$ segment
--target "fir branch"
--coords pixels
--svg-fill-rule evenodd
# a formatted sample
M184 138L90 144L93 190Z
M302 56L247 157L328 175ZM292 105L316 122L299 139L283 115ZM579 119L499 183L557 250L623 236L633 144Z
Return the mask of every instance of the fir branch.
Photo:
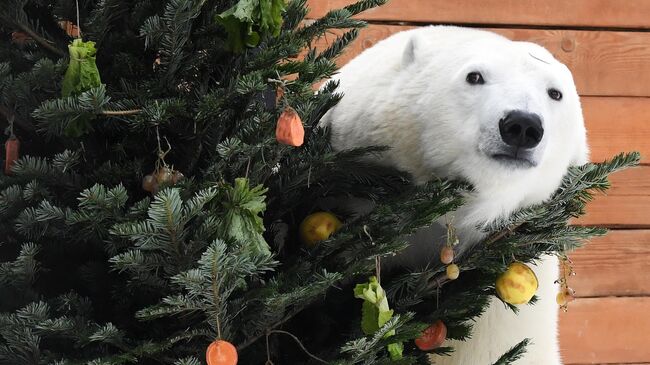
M133 115L141 113L143 111L140 109L132 109L130 110L103 110L99 113L106 116L122 116Z
M522 358L523 355L525 354L526 348L530 343L530 339L525 339L513 347L507 352L498 359L493 365L509 365Z
M349 11L352 15L356 15L372 8L381 6L387 3L389 0L362 0L355 3L349 5L344 8L345 10Z
M54 46L52 42L42 37L37 33L25 24L21 22L15 22L16 26L21 30L27 34L33 39L37 42L43 47L49 51L61 57L66 57L66 52Z
M23 129L28 132L33 132L36 128L31 121L22 119L15 113L10 112L5 106L0 105L0 114L4 117L7 122L13 117L14 123Z

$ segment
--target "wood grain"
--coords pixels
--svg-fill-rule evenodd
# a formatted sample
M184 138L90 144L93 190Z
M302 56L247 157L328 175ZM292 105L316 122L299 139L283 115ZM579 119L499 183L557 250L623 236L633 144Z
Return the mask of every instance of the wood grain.
M650 230L613 230L606 236L593 239L583 247L570 254L576 275L569 278L569 286L575 290L577 297L617 296L646 296L650 294Z
M560 314L560 342L564 361L569 364L597 364L640 363L647 362L650 358L650 314L650 298L641 297L639 298L589 298L579 299L571 303L568 312Z
M572 70L579 94L589 96L650 96L650 33L640 32L590 31L521 29L492 29L486 29L496 32L514 40L530 41L544 46ZM373 24L362 30L359 37L339 59L339 64L343 65L355 56L379 41L397 32L414 28L414 26L386 25ZM334 39L333 34L323 38L317 43L319 47L323 47ZM648 18L650 22L650 12Z
M612 187L606 195L599 194L587 207L587 214L575 222L576 224L602 226L616 228L650 228L650 166L642 166L637 168L626 170L612 175L611 179Z
M477 0L391 0L386 5L361 13L358 18L376 21L395 21L433 23L481 24L489 25L493 24L539 26L590 27L650 28L650 2L642 0ZM320 17L331 9L337 9L357 1L355 0L309 0L308 3L312 10L309 17Z
M582 102L589 143L591 150L591 160L598 162L608 159L621 152L639 151L642 155L642 163L650 163L650 99L646 98L620 97L583 97Z

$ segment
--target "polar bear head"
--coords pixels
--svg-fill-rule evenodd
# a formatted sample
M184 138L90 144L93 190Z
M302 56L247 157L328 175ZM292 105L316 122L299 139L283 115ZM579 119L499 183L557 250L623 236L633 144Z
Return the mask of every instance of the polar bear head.
M578 94L570 70L543 47L529 42L516 42L490 32L459 28L446 28L447 34L428 37L426 33L414 32L405 47L402 59L402 77L407 76L422 88L408 107L421 128L420 143L425 165L442 175L462 177L470 181L489 199L504 195L502 190L509 190L502 205L488 204L484 209L494 209L503 215L521 206L545 200L556 189L569 166L586 163L588 156L585 128ZM473 212L483 217L489 216L488 212Z
M477 221L485 222L524 206L545 200L557 189L569 165L586 163L588 155L585 130L578 93L569 69L544 48L533 43L512 41L494 33L474 29L444 26L419 28L394 35L367 50L343 68L338 76L344 96L341 102L325 119L332 125L334 147L345 148L367 145L387 145L392 148L385 156L386 162L407 170L420 182L434 177L461 178L473 183L477 193L476 200L486 203L469 206Z

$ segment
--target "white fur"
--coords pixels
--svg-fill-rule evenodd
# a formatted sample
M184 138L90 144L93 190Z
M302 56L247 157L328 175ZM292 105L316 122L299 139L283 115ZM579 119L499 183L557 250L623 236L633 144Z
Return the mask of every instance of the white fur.
M364 52L345 66L334 79L339 80L344 97L323 119L323 124L332 127L332 144L338 149L382 144L392 148L383 155L383 162L407 170L419 184L436 177L462 178L472 183L475 190L465 206L454 213L453 221L463 242L476 242L483 237L480 227L519 208L544 201L556 190L569 165L586 163L588 155L585 131L579 99L570 71L541 46L526 42L514 42L490 32L445 26L419 28L395 34ZM496 299L477 321L472 339L466 342L449 344L457 348L452 357L433 357L436 365L469 365L490 364L511 347L527 336L533 340L526 356L516 364L547 365L561 364L557 342L557 306L555 302L557 270L557 259L547 256L535 269L540 282L539 301L535 306L523 306L517 317ZM533 153L535 167L521 167L495 160L489 154L490 149L501 143L498 124L508 111L521 110L538 114L543 119L544 137ZM465 76L472 71L481 71L486 81L484 85L469 85ZM561 101L552 100L547 93L548 88L556 88L564 94Z

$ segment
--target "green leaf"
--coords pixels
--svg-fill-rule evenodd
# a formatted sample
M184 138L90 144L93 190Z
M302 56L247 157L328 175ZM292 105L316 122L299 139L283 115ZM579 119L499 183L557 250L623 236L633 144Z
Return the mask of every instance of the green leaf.
M68 47L70 60L62 84L62 93L63 97L76 96L101 85L100 75L96 63L96 53L95 42L90 41L86 42L80 39L75 39ZM70 137L80 137L91 128L90 122L95 118L86 114L79 114L65 127L65 134Z
M402 342L397 342L399 343L392 343L386 346L389 353L391 360L399 360L403 358L403 354L404 346Z
M90 41L86 42L80 39L76 39L68 46L70 59L63 81L62 90L62 95L65 97L79 94L92 88L97 87L101 84L100 75L96 65L96 53L95 42Z
M378 282L376 277L374 276L370 278L368 283L361 284L357 284L354 290L355 297L359 298L374 304L381 311L388 311L389 307L385 292Z
M282 13L285 8L284 0L260 0L260 31L265 34L270 34L276 37L279 35L282 27Z
M234 52L241 52L245 46L254 47L258 45L263 37L270 35L276 37L279 35L282 27L282 14L285 9L285 5L284 0L240 0L237 4L217 16L216 21L224 27L228 36L227 43L230 50Z
M228 36L227 43L230 50L234 52L240 52L244 49L244 45L251 46L256 46L259 42L259 34L257 37L257 43L254 42L255 36L252 35L252 26L254 22L254 15L259 5L259 0L241 0L231 8L218 15L215 20L224 27Z
M223 202L226 213L221 223L225 235L234 239L246 246L250 253L257 254L265 254L270 255L270 249L262 234L265 230L262 217L260 215L266 209L265 194L267 190L260 185L251 189L248 180L244 178L239 178L235 180L235 186L226 186L226 200Z
M378 312L378 308L369 301L364 301L362 305L362 312L361 327L363 332L368 335L372 334L379 329L378 322L379 313Z

